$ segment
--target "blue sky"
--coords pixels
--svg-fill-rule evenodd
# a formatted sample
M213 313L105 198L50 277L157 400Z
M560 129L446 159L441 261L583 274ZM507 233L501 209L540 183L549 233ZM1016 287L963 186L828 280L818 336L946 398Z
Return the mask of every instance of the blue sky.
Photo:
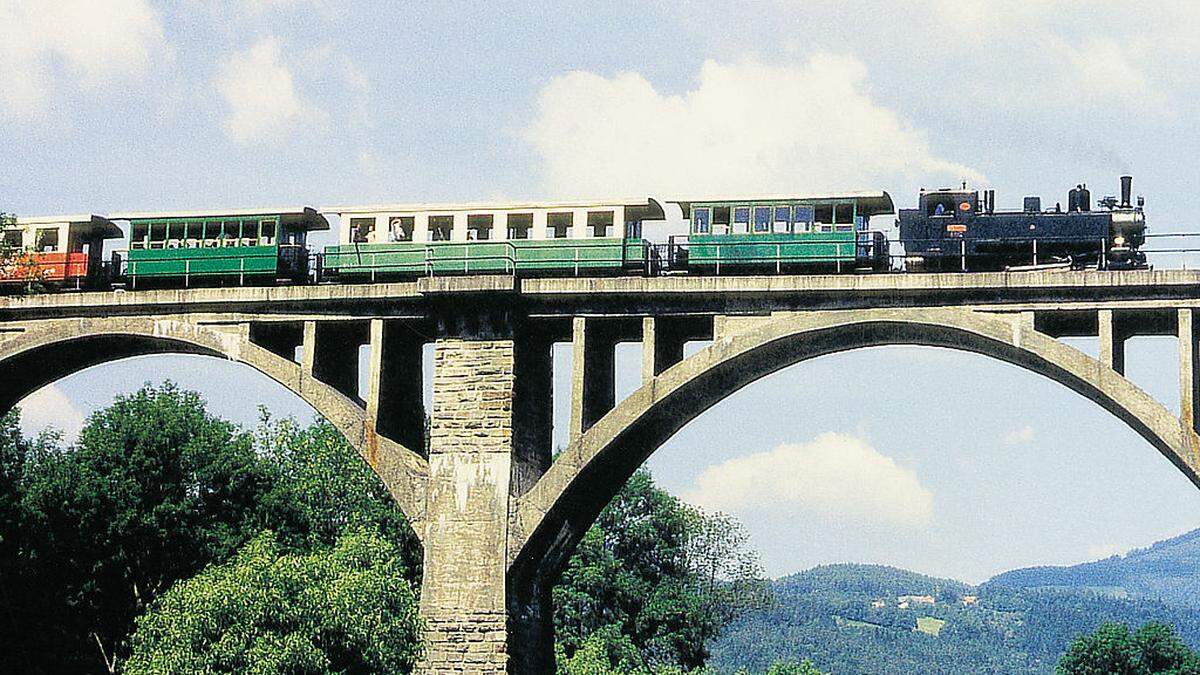
M0 208L24 215L304 203L314 205L619 194L800 193L837 189L887 189L901 207L915 203L916 189L968 181L997 189L1000 206L1018 206L1024 193L1064 202L1068 187L1086 180L1097 194L1115 192L1117 175L1131 172L1155 232L1192 230L1198 114L1200 10L1181 3L961 0L913 5L874 2L646 3L471 3L336 3L320 0L55 2L0 1ZM802 364L745 389L688 426L650 461L660 481L680 496L742 516L772 575L841 560L881 562L977 581L1016 565L1073 562L1121 551L1200 526L1200 493L1141 439L1095 406L1047 380L981 357L928 349L893 348L855 352ZM250 424L260 402L279 412L308 415L302 404L260 377L209 359L156 357L91 369L40 393L26 404L31 432L49 423L72 430L89 411L146 380L174 379L207 395L215 411ZM1140 338L1129 345L1133 380L1177 408L1174 341ZM636 353L620 348L624 389L635 383ZM738 488L778 474L797 477L764 490ZM1155 263L1200 265L1200 259L1173 257Z

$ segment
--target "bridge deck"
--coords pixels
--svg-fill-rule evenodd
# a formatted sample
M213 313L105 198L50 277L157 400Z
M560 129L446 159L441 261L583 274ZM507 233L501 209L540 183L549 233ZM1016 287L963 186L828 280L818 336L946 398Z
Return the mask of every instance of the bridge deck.
M0 298L0 321L47 317L65 318L122 314L232 312L298 315L397 316L419 313L429 299L470 301L486 296L491 303L498 297L510 296L534 313L558 314L588 312L609 314L694 313L903 306L1004 306L1005 310L1117 306L1124 302L1169 301L1170 307L1200 306L1200 270L1144 270L1140 271L1065 271L980 273L741 276L711 277L688 276L572 278L517 278L502 275L424 278L408 282L301 286L237 287L91 292L62 292Z

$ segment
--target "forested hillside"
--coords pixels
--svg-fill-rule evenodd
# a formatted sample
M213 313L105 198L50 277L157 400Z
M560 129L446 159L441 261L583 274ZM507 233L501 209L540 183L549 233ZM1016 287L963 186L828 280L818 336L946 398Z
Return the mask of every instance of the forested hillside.
M1138 626L1153 619L1175 625L1188 644L1200 645L1200 616L1192 609L1145 598L1122 598L1085 589L1019 588L995 584L974 588L954 580L938 579L887 567L860 565L834 565L821 567L775 581L776 605L770 609L751 613L738 620L713 644L711 665L719 672L731 673L744 666L756 671L780 659L808 657L823 670L835 673L1049 673L1074 637L1091 631L1107 620Z
M988 585L1021 588L1056 588L1089 589L1114 595L1158 599L1165 603L1200 609L1200 529L1124 555L1068 567L1034 567L1015 570L1001 574L989 581Z

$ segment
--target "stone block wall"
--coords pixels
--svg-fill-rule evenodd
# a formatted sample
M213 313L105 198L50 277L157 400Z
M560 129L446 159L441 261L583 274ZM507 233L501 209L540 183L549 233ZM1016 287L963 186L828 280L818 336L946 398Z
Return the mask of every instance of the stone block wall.
M514 366L513 340L440 339L436 344L430 434L430 481L427 496L428 513L435 515L426 522L424 579L420 606L426 622L426 653L422 673L504 673L507 667L506 586L509 493L512 467Z

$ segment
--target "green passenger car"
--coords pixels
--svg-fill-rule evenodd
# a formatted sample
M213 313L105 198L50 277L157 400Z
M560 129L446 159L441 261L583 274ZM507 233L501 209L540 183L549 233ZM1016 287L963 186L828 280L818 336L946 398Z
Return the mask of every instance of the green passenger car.
M687 269L695 273L708 274L797 271L805 270L852 271L858 269L888 269L890 260L886 237L880 232L868 231L870 216L894 212L887 192L811 198L769 198L750 200L710 200L679 203L690 225L685 257Z
M457 241L359 243L329 246L324 249L323 268L325 274L348 280L361 280L432 275L501 273L525 275L592 275L645 269L651 248L644 240L607 237L588 239L571 239L487 241Z
M257 284L283 281L302 282L308 277L307 233L316 230L327 230L329 226L325 218L310 207L298 209L217 213L131 214L119 218L130 222L129 250L124 254L123 273L130 288L147 285Z

